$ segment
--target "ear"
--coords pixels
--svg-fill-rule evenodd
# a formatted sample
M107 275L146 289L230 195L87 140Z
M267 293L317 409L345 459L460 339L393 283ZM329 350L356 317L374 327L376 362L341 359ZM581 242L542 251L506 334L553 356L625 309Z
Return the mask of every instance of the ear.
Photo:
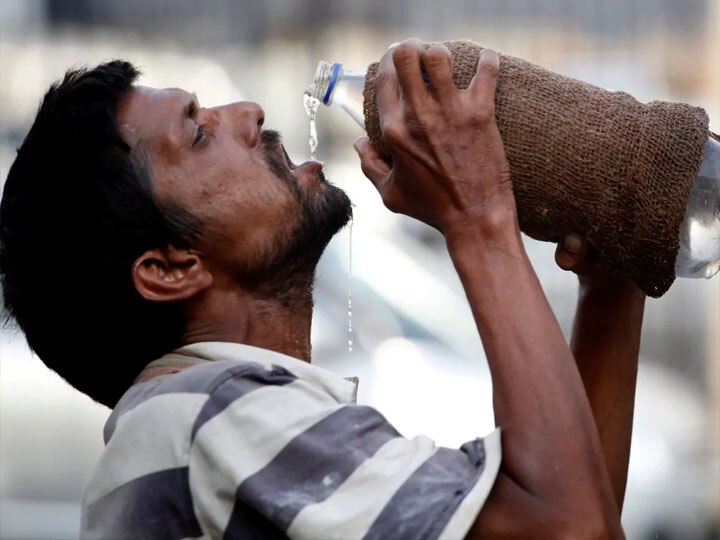
M171 246L164 250L156 249L145 252L134 263L132 269L132 277L135 288L145 299L157 302L169 302L186 300L209 287L213 281L212 275L203 265L202 261L198 255L187 250L181 250Z

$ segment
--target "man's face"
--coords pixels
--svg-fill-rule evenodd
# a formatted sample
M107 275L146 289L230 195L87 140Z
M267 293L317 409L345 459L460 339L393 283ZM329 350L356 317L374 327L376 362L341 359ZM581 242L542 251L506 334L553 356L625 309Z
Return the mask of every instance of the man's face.
M326 182L318 162L308 162L296 167L291 163L276 132L261 129L265 113L256 103L242 102L211 108L200 108L193 95L178 89L157 89L135 86L121 103L118 112L118 122L122 136L134 150L144 152L149 158L153 189L159 201L180 206L202 220L204 227L203 237L197 247L205 263L217 278L222 276L258 287L267 286L272 295L292 284L298 273L311 274L327 242L348 220L351 214L350 202L343 191Z

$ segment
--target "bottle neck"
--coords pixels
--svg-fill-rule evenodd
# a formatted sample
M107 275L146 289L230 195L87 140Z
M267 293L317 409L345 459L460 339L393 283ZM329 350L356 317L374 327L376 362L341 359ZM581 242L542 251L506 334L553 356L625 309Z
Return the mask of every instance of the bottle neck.
M318 64L313 83L306 89L305 93L318 100L328 107L332 104L332 100L336 86L342 74L342 64L338 63L331 63L321 60Z

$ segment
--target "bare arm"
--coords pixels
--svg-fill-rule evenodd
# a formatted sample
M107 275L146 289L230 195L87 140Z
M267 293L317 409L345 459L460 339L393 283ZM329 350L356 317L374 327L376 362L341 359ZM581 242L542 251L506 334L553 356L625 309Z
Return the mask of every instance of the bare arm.
M383 132L393 157L392 168L383 162L365 138L357 144L365 174L373 181L389 209L420 219L445 233L448 250L464 287L488 360L493 382L496 423L503 428L503 462L498 479L469 536L475 538L543 537L563 538L622 536L620 522L592 413L575 362L529 262L521 241L505 155L494 117L494 97L498 66L496 53L483 54L475 79L466 91L457 90L451 80L449 56L446 49L434 46L424 52L418 43L407 42L384 56L378 78L378 102ZM430 91L422 83L421 64L429 75Z
M594 253L589 253L588 244L576 238L566 240L565 246L559 246L556 252L556 261L561 268L578 272L580 284L577 308L573 329L571 345L593 413L618 508L622 510L627 479L641 332L646 297L629 278L601 271L593 262Z

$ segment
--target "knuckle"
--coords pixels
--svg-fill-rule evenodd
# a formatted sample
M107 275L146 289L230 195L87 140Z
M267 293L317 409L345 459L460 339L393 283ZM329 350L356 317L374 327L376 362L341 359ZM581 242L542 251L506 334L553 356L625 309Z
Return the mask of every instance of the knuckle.
M444 45L438 44L432 44L423 52L423 59L426 65L434 67L443 65L448 62L450 56L450 52Z
M499 71L499 67L497 63L484 59L479 62L478 69L484 76L491 78L497 78Z
M420 48L418 44L410 40L406 40L392 50L392 55L393 59L396 64L404 64L413 61L417 56Z
M481 104L477 104L474 108L471 117L471 123L478 125L483 125L493 122L495 117L494 104L490 103L490 104L483 103Z
M361 156L360 161L361 171L362 169L363 174L369 178L370 176L371 178L372 169L367 160L365 156Z
M404 138L404 129L401 123L391 120L381 121L381 131L386 143L390 145L398 145Z
M443 105L446 117L455 121L463 120L468 116L463 106L462 102L456 99L448 99Z
M428 133L433 123L427 118L423 116L418 116L416 117L408 118L407 123L407 127L408 131L414 134L423 135Z
M391 75L386 70L381 67L378 72L375 80L375 84L376 88L380 88L385 86L391 83L392 79Z
M383 136L387 144L393 146L399 145L403 141L404 137L401 129L394 125L392 125L384 130L383 131Z

